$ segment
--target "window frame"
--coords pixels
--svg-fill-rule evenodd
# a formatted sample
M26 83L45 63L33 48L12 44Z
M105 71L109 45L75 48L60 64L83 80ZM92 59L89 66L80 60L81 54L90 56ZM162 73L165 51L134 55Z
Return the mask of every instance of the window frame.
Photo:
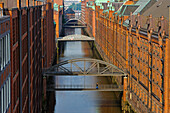
M1 52L0 57L0 71L2 71L3 67L3 60L2 62L3 53L2 55L3 49L2 51L3 47L2 49L3 45L2 46L3 41L1 37L0 40L0 49L1 47L0 52Z

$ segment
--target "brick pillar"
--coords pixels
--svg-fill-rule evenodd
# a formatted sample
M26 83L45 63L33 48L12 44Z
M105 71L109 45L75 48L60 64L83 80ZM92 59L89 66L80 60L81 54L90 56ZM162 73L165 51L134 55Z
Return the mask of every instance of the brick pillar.
M60 37L59 36L59 18L60 12L59 14L60 10L60 6L58 6L58 11L56 10L54 10L54 20L56 24L55 29L56 32L55 33L56 38Z
M164 65L164 96L163 94L164 98L164 113L169 113L169 106L168 108L169 104L169 95L168 97L169 91L169 83L170 69L170 65L169 67L170 63L170 56L169 58L170 52L170 41L169 37L167 39L166 37L165 44L165 50ZM170 37L170 5L169 7L169 35Z
M13 97L14 93L13 87L14 89L13 80L13 75L14 77L13 72L14 71L13 68L14 70L13 65L14 67L13 60L14 62L12 55L13 57L13 53L15 52L12 52L13 48L12 49L13 45L13 42L12 37L13 39L12 35L13 37L13 32L10 32L10 53L11 67L11 111L13 111L14 105L13 106L14 102L14 95ZM10 17L10 31L12 31L12 26L13 28L12 24L13 20L12 22L12 11L11 10L9 11Z
M44 96L44 100L46 100L46 77L43 77L43 90Z
M110 10L109 13L109 19L114 15L111 15L115 12Z
M95 10L93 10L93 14L91 15L93 15L92 20L93 21L92 23L93 27L92 25L93 31L92 30L93 34L93 37L95 37Z
M128 80L127 82L128 78L128 77L125 76L123 79L123 100L125 103L126 100L126 96L127 92Z
M116 38L115 33L116 35L116 29L115 16L113 16L113 53L114 55L113 60L113 64L116 65Z
M126 48L125 46L126 51L126 57L125 55L126 62L125 60L126 64L126 68L129 72L129 62L128 64L129 60L129 51L128 53L129 49L129 41L128 43L129 39L128 35L129 37L129 33L126 27L126 40L125 38L126 42ZM128 87L130 82L130 80L129 82L130 78L128 76Z
M18 9L21 5L21 0L17 0L17 7Z
M30 6L29 5L29 0L26 0L26 7Z
M169 97L168 95L169 91L168 93L169 88L168 85L169 87L169 82L170 70L170 66L169 68L170 62L170 56L169 58L170 52L170 42L169 44L170 39L167 38L166 40L165 51L165 56L164 61L165 59L164 64L164 75L165 73L164 78L164 113L170 113L168 112L169 108L168 110L169 102Z
M148 28L148 59L149 57L148 61L149 65L148 64L149 68L148 66L149 81L149 89L148 98L149 96L148 101L148 107L152 112L152 42L151 38L152 34L152 24L153 26L152 19L152 15L150 15L149 20L148 19L150 26Z
M0 8L4 9L4 3L2 2L0 2Z
M108 24L108 22L106 17L104 18L105 20L105 53L107 57L105 57L108 58L108 56L107 56L108 54L107 55L108 51L108 43L107 45L108 38L108 34L107 36L108 32L108 28L107 30ZM106 60L108 63L108 59Z
M119 62L117 60L119 60L119 58L117 56L118 56L119 44L119 35L118 37L119 33L119 28L120 30L119 23L119 16L116 16L116 22L115 20L116 24L116 30L115 34L116 42L116 46L115 50L116 48L116 65L119 69L120 67L119 66Z
M137 27L136 30L137 44L138 49L137 52L137 57L140 58L140 38L139 29ZM137 76L137 81L139 84L140 78L140 74L139 73L140 69L136 70L138 71ZM138 65L140 64L139 60L135 63L137 63L137 67L141 67Z

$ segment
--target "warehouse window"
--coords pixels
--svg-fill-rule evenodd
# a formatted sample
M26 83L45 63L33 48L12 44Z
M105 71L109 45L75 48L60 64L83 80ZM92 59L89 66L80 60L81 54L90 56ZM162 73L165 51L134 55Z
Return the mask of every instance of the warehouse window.
M10 34L8 32L8 50L7 48L8 52L8 63L10 60Z
M1 38L0 40L0 71L1 71L3 67L2 59L3 57L3 53L2 55L3 51L2 53L3 47L2 43L3 45L2 40Z
M5 44L5 39L7 38L4 37L2 38L3 42L3 47L2 51L3 55L3 61L2 59L3 63L3 69L5 66L5 55L6 57L5 51L5 47L6 49Z
M4 100L3 93L3 89L2 87L1 96L1 100L2 98L1 102L1 106L2 110L1 108L1 113L4 113L3 107L4 109L3 102L3 98Z
M9 32L6 36L0 39L0 70L1 72L6 65L7 64L9 63L10 59L10 37Z
M6 113L8 110L10 103L10 99L11 101L10 97L11 99L10 95L11 97L10 92L11 92L10 89L11 91L10 82L10 76L2 87L1 91L0 92L0 113Z

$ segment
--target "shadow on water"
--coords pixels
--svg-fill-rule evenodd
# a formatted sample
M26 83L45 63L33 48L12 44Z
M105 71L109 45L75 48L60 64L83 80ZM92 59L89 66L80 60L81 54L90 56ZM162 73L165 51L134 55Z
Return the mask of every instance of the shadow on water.
M95 92L89 91L50 91L52 92L47 92L47 113L121 113L121 93L119 92L101 92L93 91ZM100 55L99 54L96 49L97 48L92 48L93 43L91 42L63 42L59 44L59 61L62 61L75 58L92 58L101 59ZM72 77L70 76L65 77L61 76L63 77L49 77L47 81L47 85L52 84L77 84L81 85L86 84L95 84L97 83L102 84L106 84L111 83L111 81L110 77L102 77L82 76L76 76ZM69 28L65 29L65 35L78 34L85 34L83 29L78 28L74 29L67 29Z

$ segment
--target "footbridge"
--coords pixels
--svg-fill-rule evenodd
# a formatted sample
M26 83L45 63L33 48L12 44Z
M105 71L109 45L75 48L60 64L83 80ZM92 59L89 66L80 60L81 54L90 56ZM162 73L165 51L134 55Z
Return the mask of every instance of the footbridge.
M73 19L69 19L63 26L65 28L86 28L87 26L85 22L80 19L76 18L71 18Z
M123 91L123 85L120 86L112 84L100 84L99 83L98 88L96 88L96 84L94 84L88 85L90 84L85 85L81 85L77 84L78 85L48 85L47 90L48 91Z
M50 68L45 70L44 75L45 77L54 76L94 76L103 77L110 76L113 78L114 76L116 83L117 81L117 85L109 84L99 84L97 89L96 90L96 85L92 84L94 85L53 85L48 87L48 90L75 90L94 91L123 91L124 89L124 84L128 83L127 82L127 74L120 69L114 65L112 64L101 60L89 58L80 58L76 59L72 59L64 61L62 61L59 63L55 65Z
M57 41L92 41L96 40L92 37L90 37L83 35L70 35L63 37L59 37L59 38L55 40Z

